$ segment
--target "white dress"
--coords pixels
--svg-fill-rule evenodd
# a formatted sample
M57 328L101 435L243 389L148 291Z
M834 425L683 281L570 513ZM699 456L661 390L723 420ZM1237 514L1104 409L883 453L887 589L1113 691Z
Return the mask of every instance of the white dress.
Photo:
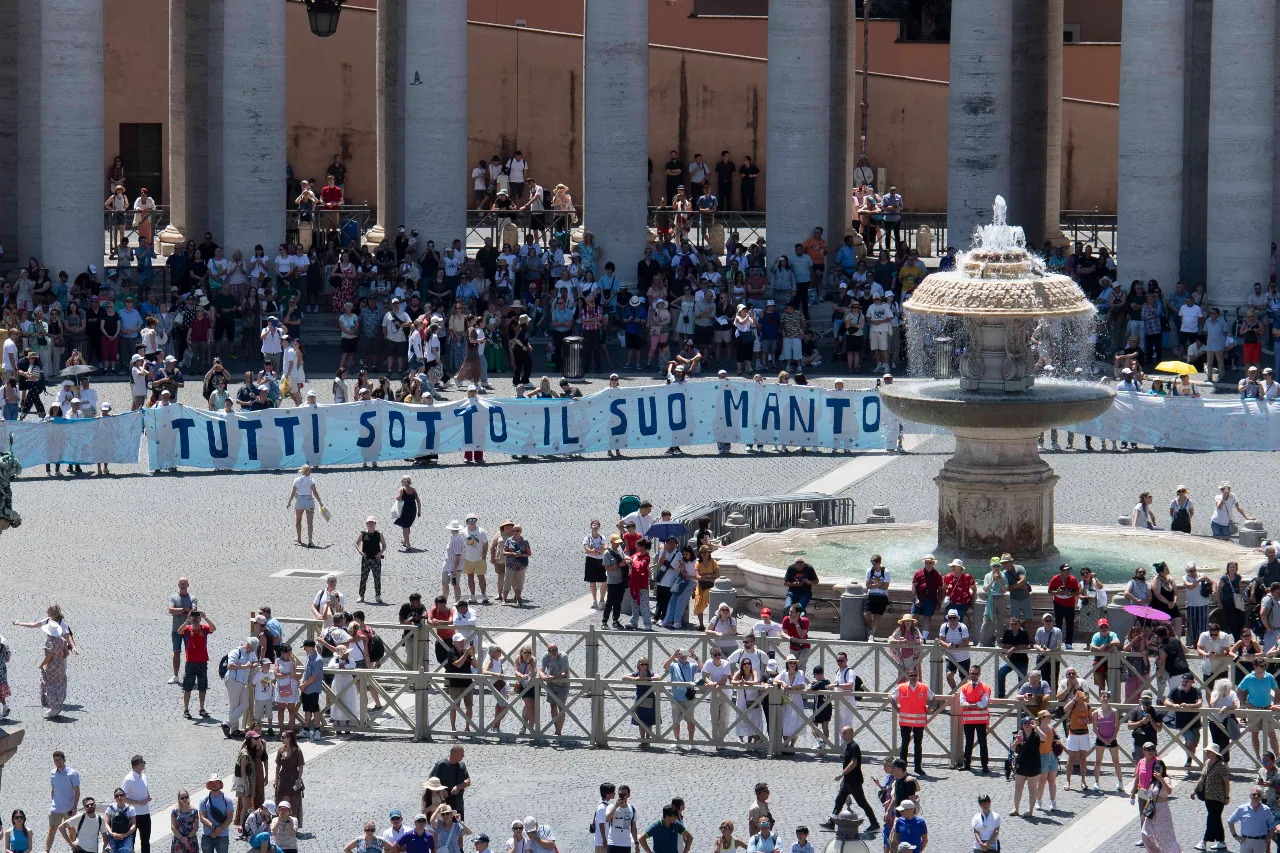
M783 735L787 738L794 737L805 728L805 722L803 704L803 695L800 691L794 692L787 691L783 717ZM803 688L807 683L807 678L803 671L798 671L793 675L786 670L779 675L779 679L789 688Z
M335 676L332 686L335 700L331 708L331 719L336 723L347 723L357 721L360 710L361 698L356 688L355 677L344 673ZM350 670L354 672L357 663L349 657L339 665L344 670Z
M275 702L287 705L297 704L299 696L299 685L295 674L297 665L296 661L279 660L277 664L279 672L275 685Z
M764 729L763 709L758 702L760 690L752 688L736 688L735 693L735 706L743 713L736 725L736 733L740 738L757 737L764 737Z

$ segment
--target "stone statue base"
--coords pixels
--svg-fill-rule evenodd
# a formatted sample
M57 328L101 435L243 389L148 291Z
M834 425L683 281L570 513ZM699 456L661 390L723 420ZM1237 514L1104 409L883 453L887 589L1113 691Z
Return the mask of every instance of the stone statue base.
M956 451L935 479L939 492L938 538L940 551L988 557L1008 552L1016 556L1042 556L1053 551L1054 488L1059 478L1040 457L1037 445L1038 429L993 429L973 430L955 429Z

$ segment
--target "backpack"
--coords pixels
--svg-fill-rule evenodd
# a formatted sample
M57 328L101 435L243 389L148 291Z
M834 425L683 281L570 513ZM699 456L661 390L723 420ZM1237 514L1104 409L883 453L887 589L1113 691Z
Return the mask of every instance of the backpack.
M379 635L375 634L370 638L369 645L369 657L371 662L376 663L380 661L385 655L386 651L385 644Z
M229 661L229 654L223 656L219 662L218 667L218 674L220 679L225 679L228 673Z
M110 819L110 828L113 833L122 834L129 830L130 821L126 808L116 812Z

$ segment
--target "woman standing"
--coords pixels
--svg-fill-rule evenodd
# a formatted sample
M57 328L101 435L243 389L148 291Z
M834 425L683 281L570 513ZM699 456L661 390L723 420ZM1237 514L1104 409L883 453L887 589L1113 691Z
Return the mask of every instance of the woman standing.
M289 643L281 643L276 649L278 656L274 667L275 699L278 723L283 735L297 729L297 709L300 692L296 658ZM286 730L285 721L286 712L289 717L289 726ZM265 648L271 648L270 643Z
M335 700L331 707L331 717L337 731L341 733L348 729L351 723L359 719L361 708L361 694L356 690L355 673L358 664L351 656L349 647L344 644L336 647L332 664L343 670L342 674L335 676L332 686Z
M1170 523L1170 530L1190 534L1195 508L1188 489L1185 485L1179 485L1176 490L1176 494L1169 507Z
M710 620L704 632L709 636L713 638L713 642L722 649L726 657L737 648L737 620L733 617L730 605L722 602L718 607L716 613Z
M1091 637L1097 630L1098 620L1104 618L1107 611L1108 596L1104 586L1088 566L1080 569L1080 589L1079 609L1076 616L1076 631L1078 636Z
M736 364L736 375L741 377L751 370L756 342L756 325L754 311L745 304L740 304L733 320Z
M621 603L626 593L629 575L629 559L623 550L621 536L612 534L602 557L602 562L606 578L606 589L601 626L606 629L610 627L610 617L612 613L612 627L616 630L624 630L620 621Z
M712 548L708 545L702 545L699 550L696 566L696 578L697 588L694 600L694 610L698 620L698 631L705 631L704 614L709 604L709 593L720 573L719 563L711 557Z
M1229 763L1229 745L1240 733L1239 721L1234 712L1239 709L1239 698L1229 678L1218 678L1213 684L1208 706L1214 710L1209 719L1210 723L1209 730L1210 737L1222 761Z
M1261 368L1262 342L1262 327L1255 309L1250 308L1241 322L1238 331L1239 337L1243 345L1243 358L1245 370L1251 366Z
M1225 849L1225 832L1222 816L1226 803L1230 801L1230 775L1229 768L1223 759L1217 745L1211 745L1204 748L1205 765L1196 788L1196 794L1203 800L1206 810L1206 822L1201 844L1196 849Z
M670 630L681 629L687 622L688 605L695 590L697 578L696 559L694 549L688 545L681 549L680 558L675 565L679 572L672 582L671 595L666 608L663 626Z
M744 657L739 662L738 670L734 675L731 682L735 689L735 704L741 713L736 726L736 732L739 738L749 743L759 742L764 734L763 712L760 701L760 680L756 673L751 659Z
M522 701L522 717L525 731L536 731L535 717L537 694L536 680L537 672L537 663L533 655L532 647L527 644L520 648L513 666L516 683L516 693Z
M1213 598L1214 606L1220 609L1223 630L1234 637L1240 637L1245 618L1241 595L1241 579L1237 562L1231 561L1226 564L1224 575L1220 576L1214 588Z
M289 383L289 395L296 406L301 405L306 381L305 367L306 353L301 340L295 335L288 341L283 356L282 368L283 380Z
M46 637L43 658L39 668L41 674L40 681L40 692L41 706L46 709L45 719L53 719L59 716L66 699L67 691L67 667L68 641L60 624L49 620L40 627Z
M412 551L410 540L411 527L422 511L421 500L416 490L411 486L411 477L402 475L400 486L395 497L396 515L392 523L402 529L402 551L407 553Z
M840 333L844 340L844 348L846 359L846 365L848 372L852 373L860 370L860 361L865 338L866 324L866 318L862 311L860 303L854 299L844 314Z
M11 824L9 829L4 832L4 848L7 853L28 853L31 849L31 833L27 827L25 813L20 809L15 809L11 815Z
M1150 665L1147 653L1147 641L1143 628L1136 624L1131 626L1123 645L1125 656L1125 673L1124 694L1126 703L1135 703L1143 690L1145 676L1149 673Z
M267 757L266 748L259 733L255 730L251 730L245 734L245 740L237 756L234 774L233 790L237 790L236 811L234 824L239 827L243 826L245 817L254 810L261 807L265 801L265 790L267 774Z
M171 810L170 816L171 842L171 853L196 853L199 849L200 825L198 810L192 805L188 791L182 788L178 793L177 806Z
M786 659L783 671L774 682L786 693L786 702L783 715L783 737L791 747L795 747L799 732L806 726L803 708L803 693L807 685L806 675L800 667L798 658L794 655L789 655Z
M1020 730L1016 736L1013 745L1015 756L1015 773L1014 806L1011 815L1016 816L1020 814L1020 804L1024 786L1028 791L1029 801L1026 814L1029 818L1034 814L1036 802L1040 795L1042 782L1042 764L1040 747L1042 736L1034 718L1025 715L1022 720Z
M640 748L647 749L656 727L657 697L650 683L654 680L647 657L640 657L635 670L631 674L622 676L622 680L637 683L631 723L639 728Z
M1168 802L1171 793L1172 783L1168 780L1166 766L1163 760L1157 759L1152 763L1149 795L1143 813L1145 820L1142 830L1142 838L1149 853L1181 853L1181 848L1176 839L1171 811Z
M1131 529L1143 529L1154 530L1158 529L1152 508L1153 497L1150 492L1142 492L1131 514L1130 525Z
M483 344L481 338L481 320L477 316L466 319L464 332L465 348L465 355L455 377L455 385L460 388L464 387L469 383L478 386L482 383L482 375L481 348Z
M468 319L465 306L463 300L456 300L453 304L453 309L447 319L447 330L446 369L454 374L461 374L462 368L467 352L467 343ZM464 378L460 375L456 375L455 379L458 387L462 387Z
M648 357L646 363L646 370L653 369L653 364L656 355L658 368L660 372L664 370L670 353L668 345L668 331L671 324L672 316L666 300L661 297L653 302L653 310L649 313L647 321L649 340Z
M363 827L363 835L349 842L343 849L343 853L384 853L384 841L376 835L376 825L371 821L367 821Z
M590 523L590 529L583 541L583 548L585 556L584 579L590 586L593 611L604 608L607 579L604 563L605 542L600 533L601 521L594 519Z
M1093 789L1095 793L1100 792L1100 774L1101 762L1104 750L1109 750L1116 778L1116 791L1124 792L1123 777L1120 765L1117 738L1119 719L1118 711L1111 705L1111 692L1104 687L1099 692L1099 707L1093 711L1092 719L1095 741L1095 750L1093 772L1094 782Z
M1056 734L1054 728L1054 718L1049 710L1041 710L1037 716L1037 726L1040 734L1041 778L1041 788L1039 794L1040 810L1045 813L1056 811L1056 778L1059 768L1059 760L1054 749ZM1048 809L1043 808L1045 786L1048 790L1050 803Z
M296 732L293 728L284 729L282 722L281 744L276 753L274 761L275 766L272 784L275 802L288 801L298 829L300 829L303 815L303 796L305 789L302 778L305 760L297 741Z
M1175 637L1181 637L1183 617L1177 602L1177 586L1172 579L1168 563L1162 561L1154 565L1156 574L1152 587L1151 606L1160 611L1169 615L1171 623L1170 627L1171 635Z
M308 539L306 547L313 547L314 512L318 505L323 511L323 504L312 476L312 469L310 465L304 465L299 470L299 476L295 478L286 508L295 507L295 524L297 544L302 545L301 535L302 521L304 511L306 516Z
M489 644L486 649L485 658L482 668L483 674L492 676L489 685L494 697L493 719L486 728L496 733L501 731L501 722L510 707L510 703L507 698L508 688L505 678L505 662L503 650L496 644Z

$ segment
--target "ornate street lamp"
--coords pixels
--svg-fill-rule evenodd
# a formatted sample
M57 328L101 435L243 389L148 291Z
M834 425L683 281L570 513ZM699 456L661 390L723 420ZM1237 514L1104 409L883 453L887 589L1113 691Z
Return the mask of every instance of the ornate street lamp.
M304 0L312 33L319 37L328 37L335 33L338 25L340 13L344 0Z

